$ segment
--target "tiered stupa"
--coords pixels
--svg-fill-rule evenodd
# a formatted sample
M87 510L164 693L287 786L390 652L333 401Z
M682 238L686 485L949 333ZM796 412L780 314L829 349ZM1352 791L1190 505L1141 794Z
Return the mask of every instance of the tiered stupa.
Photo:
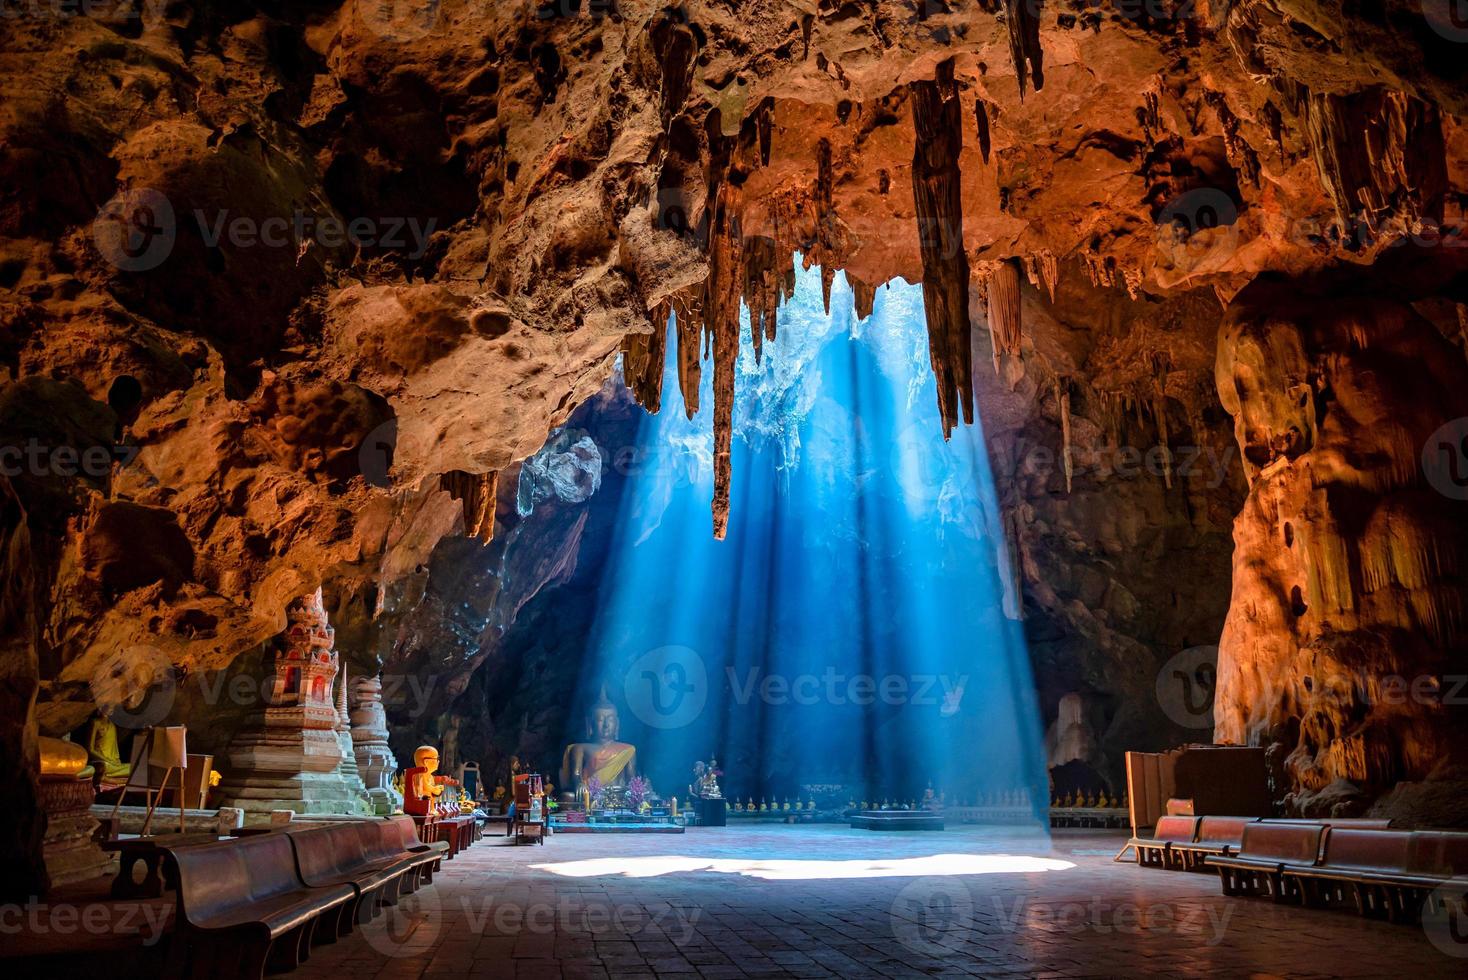
M389 745L387 720L381 693L382 685L380 677L358 677L354 686L354 705L350 717L350 734L357 766L372 812L381 815L401 811L403 802L402 794L392 786L392 780L398 765Z
M226 752L228 774L220 789L224 804L256 812L287 809L304 814L362 813L362 796L343 777L342 711L333 702L333 683L339 670L339 659L334 647L334 631L327 621L320 589L291 603L287 611L289 625L274 664L275 675L270 699L256 720L237 735Z

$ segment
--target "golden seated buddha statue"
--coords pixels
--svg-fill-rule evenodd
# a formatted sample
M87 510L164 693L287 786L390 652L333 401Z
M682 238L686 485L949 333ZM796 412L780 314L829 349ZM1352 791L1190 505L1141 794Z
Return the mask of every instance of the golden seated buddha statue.
M624 786L638 775L635 747L619 741L619 716L616 707L609 701L603 688L598 702L592 706L587 719L587 741L568 745L563 755L559 781L568 794L566 800L584 800L593 777L601 787Z

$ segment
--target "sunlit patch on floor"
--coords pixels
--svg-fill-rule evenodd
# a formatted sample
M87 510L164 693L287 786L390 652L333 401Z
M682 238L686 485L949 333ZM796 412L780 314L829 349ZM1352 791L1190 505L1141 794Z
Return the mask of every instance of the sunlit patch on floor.
M683 872L709 872L740 875L768 880L811 880L1014 874L1069 870L1076 866L1069 861L1022 855L990 854L941 854L928 856L885 859L830 860L776 859L730 859L672 855L615 857L532 865L533 870L542 870L565 877L584 878L611 876L645 878Z

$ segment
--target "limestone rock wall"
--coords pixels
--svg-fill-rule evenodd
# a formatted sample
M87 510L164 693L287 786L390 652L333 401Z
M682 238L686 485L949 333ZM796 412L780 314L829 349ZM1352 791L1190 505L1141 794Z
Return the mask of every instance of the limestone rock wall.
M1452 775L1461 764L1466 713L1461 688L1468 590L1463 563L1468 531L1463 519L1463 419L1468 416L1468 360L1435 325L1401 300L1357 295L1300 298L1260 289L1240 302L1220 336L1217 368L1220 397L1235 419L1235 431L1250 481L1249 495L1234 527L1234 593L1221 645L1217 719L1220 738L1268 745L1297 806L1318 812L1361 804L1397 782ZM1460 822L1462 813L1439 813L1436 819Z

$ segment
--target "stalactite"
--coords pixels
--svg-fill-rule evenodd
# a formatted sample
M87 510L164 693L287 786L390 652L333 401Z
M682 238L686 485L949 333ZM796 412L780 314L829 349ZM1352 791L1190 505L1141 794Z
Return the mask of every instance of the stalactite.
M1023 523L1018 512L1011 508L1006 511L1004 525L1009 571L1009 587L1004 611L1008 619L1018 621L1024 620L1023 605L1023 555L1021 543Z
M1059 272L1058 261L1052 252L1046 249L1028 256L1024 259L1026 276L1032 285L1038 288L1043 285L1046 289L1051 303L1055 302L1055 290L1058 283Z
M440 475L440 487L462 505L466 536L487 543L493 538L495 527L495 513L499 474L497 470L482 474L472 474L457 470Z
M1170 448L1165 396L1159 393L1157 402L1153 409L1156 420L1162 457L1163 474L1165 485L1168 489L1172 489L1172 460Z
M652 312L653 332L646 334L630 334L623 337L622 345L624 382L641 406L654 415L660 410L666 346L667 322L670 308L667 303L659 303Z
M876 288L848 274L847 280L852 290L855 315L859 321L868 318L873 312Z
M1122 270L1122 278L1130 299L1134 301L1139 297L1144 277L1142 270L1130 266Z
M834 266L828 263L821 266L821 282L824 314L830 316L830 300L832 287L836 270Z
M994 269L987 286L987 303L988 317L993 343L995 371L999 370L1001 354L1020 355L1022 337L1020 307L1021 302L1019 269L1014 260L1004 260Z
M1205 101L1214 109L1223 130L1226 155L1236 170L1256 188L1260 186L1260 166L1257 154L1240 135L1240 121L1228 105L1223 93L1213 90L1204 90Z
M1044 5L1043 0L1005 0L1006 21L1009 35L1010 49L1017 77L1021 101L1026 93L1027 80L1032 79L1034 90L1038 92L1043 88L1043 53L1040 41L1040 21Z
M912 175L923 270L923 291L931 360L937 383L938 404L946 438L957 423L960 409L965 423L973 422L970 325L968 313L969 271L962 230L961 176L958 163L962 147L961 107L951 58L938 66L934 80L910 83L915 141Z
M700 336L700 314L688 301L674 301L674 309L678 384L684 402L686 417L691 421L699 410L699 394L701 383Z
M1305 122L1305 132L1322 184L1335 207L1339 221L1348 229L1359 219L1372 228L1380 217L1397 211L1411 218L1426 217L1441 220L1447 182L1445 140L1438 108L1399 91L1376 88L1347 94L1317 93L1281 82L1285 93Z
M762 166L768 166L771 156L773 129L774 101L772 97L766 97L755 110L755 116L759 145L760 160Z
M1071 399L1068 381L1062 378L1056 378L1057 402L1061 425L1062 441L1062 462L1067 494L1072 491L1073 479L1072 434L1070 410Z
M987 104L981 97L975 97L975 115L979 147L983 161L986 165L990 162L991 146L991 138Z

